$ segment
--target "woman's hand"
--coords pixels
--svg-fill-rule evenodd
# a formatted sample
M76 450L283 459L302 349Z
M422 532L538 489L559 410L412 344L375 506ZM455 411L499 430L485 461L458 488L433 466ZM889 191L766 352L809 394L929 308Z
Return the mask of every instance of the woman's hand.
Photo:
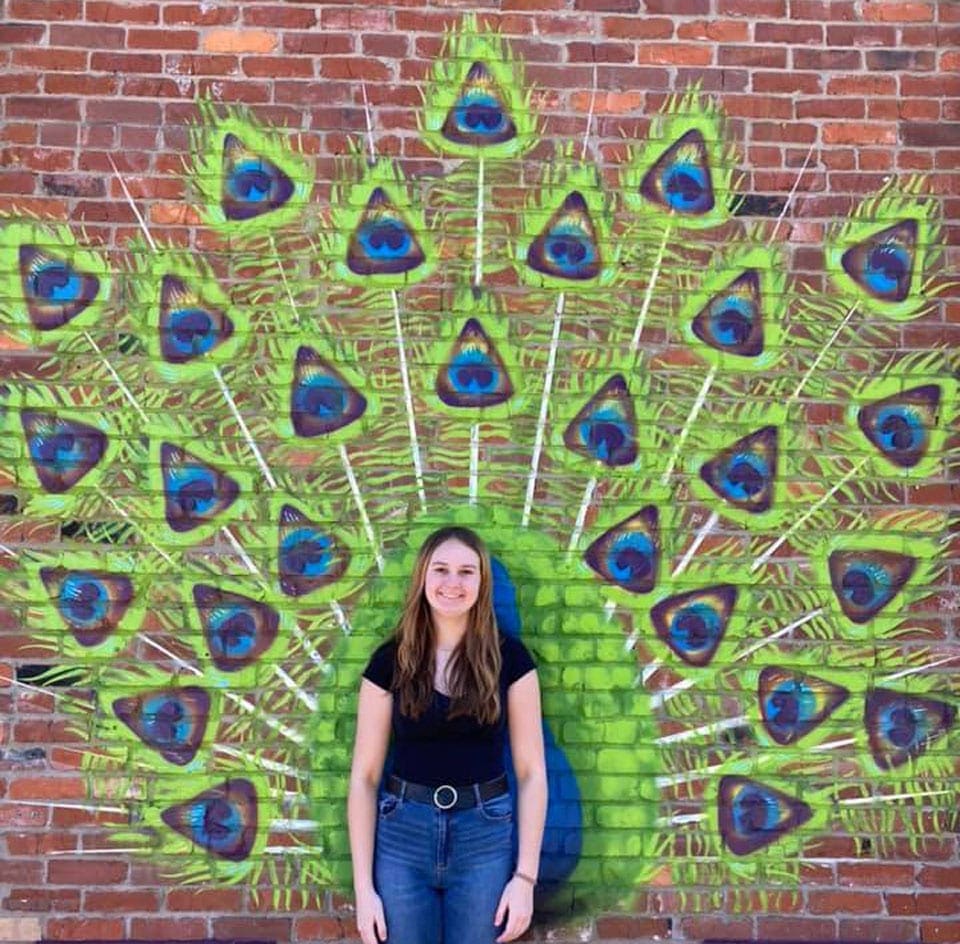
M379 944L387 940L387 930L382 902L378 894L372 889L356 895L356 921L359 933L363 944Z
M507 917L507 925L496 941L501 943L515 940L530 926L533 910L533 884L515 876L507 884L502 892L493 924L499 926Z

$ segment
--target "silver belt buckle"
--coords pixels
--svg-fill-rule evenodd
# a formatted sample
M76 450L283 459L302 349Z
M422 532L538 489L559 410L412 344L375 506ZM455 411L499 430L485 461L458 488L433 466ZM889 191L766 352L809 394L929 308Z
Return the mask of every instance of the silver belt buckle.
M447 810L453 807L457 802L459 797L457 789L451 785L441 785L436 788L433 795L433 801L436 807L441 810ZM448 804L441 803L439 796L440 792L445 790L450 791L452 795L452 799Z

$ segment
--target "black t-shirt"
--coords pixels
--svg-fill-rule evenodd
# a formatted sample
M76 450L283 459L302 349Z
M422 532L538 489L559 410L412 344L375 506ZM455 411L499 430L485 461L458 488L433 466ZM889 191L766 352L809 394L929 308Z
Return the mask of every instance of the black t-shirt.
M416 721L399 713L399 698L394 697L392 723L394 746L392 773L408 781L435 786L443 784L464 785L493 779L504 772L503 754L507 725L507 688L536 667L526 648L520 641L500 633L502 662L500 680L501 713L497 724L481 725L473 717L459 716L449 721L446 716L451 700L436 690L430 707ZM362 676L386 691L391 691L397 643L392 639L375 650Z

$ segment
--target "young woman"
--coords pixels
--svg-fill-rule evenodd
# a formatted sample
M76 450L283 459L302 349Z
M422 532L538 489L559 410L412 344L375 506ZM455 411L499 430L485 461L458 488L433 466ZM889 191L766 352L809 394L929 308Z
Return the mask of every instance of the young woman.
M393 638L374 652L361 680L355 743L348 799L348 817L358 929L364 944L440 944L489 944L514 940L528 927L531 917L547 798L539 687L534 664L523 644L498 632L492 604L492 581L489 555L478 536L466 528L446 527L431 534L420 549L401 618ZM513 809L503 765L504 740L508 735L518 787L518 851L515 866L512 852ZM379 791L391 733L394 741L394 765Z

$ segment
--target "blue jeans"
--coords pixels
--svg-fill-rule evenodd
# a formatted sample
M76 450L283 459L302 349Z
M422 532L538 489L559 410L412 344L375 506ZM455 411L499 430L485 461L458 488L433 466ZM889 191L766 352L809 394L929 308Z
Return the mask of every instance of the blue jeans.
M379 798L374 865L374 883L384 905L389 944L492 944L503 928L493 926L499 898L512 873L514 855L512 846L513 802L509 792L470 808L445 812L431 805L385 793Z

